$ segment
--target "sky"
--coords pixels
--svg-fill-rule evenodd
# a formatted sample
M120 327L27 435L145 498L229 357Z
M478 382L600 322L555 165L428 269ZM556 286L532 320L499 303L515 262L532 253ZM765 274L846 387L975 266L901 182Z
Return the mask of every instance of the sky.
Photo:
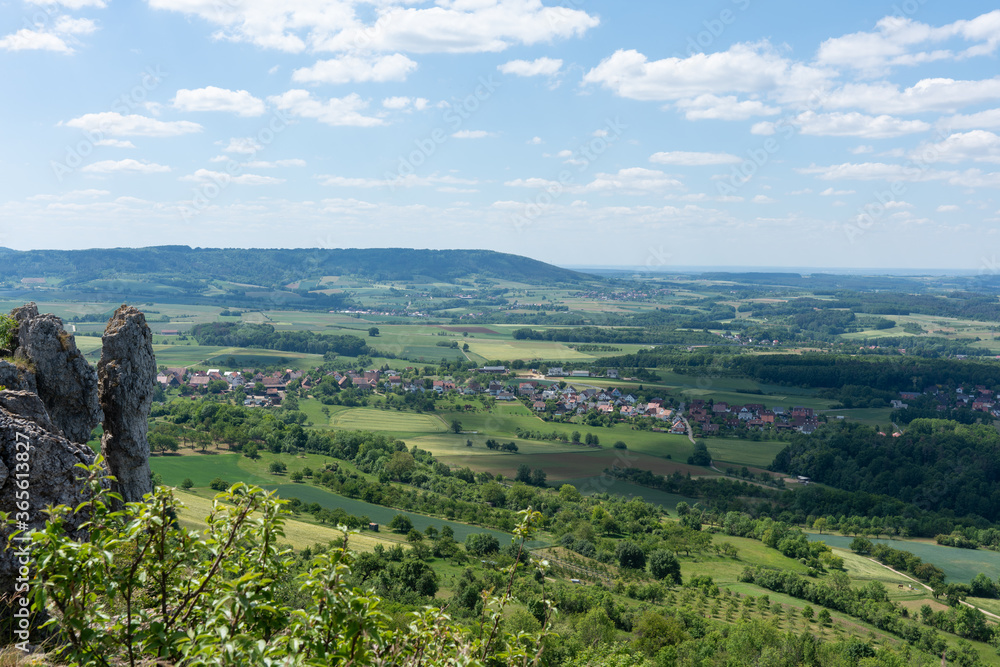
M574 267L608 265L663 270L692 266L943 268L985 272L999 271L1000 213L1000 12L992 2L924 0L811 2L748 0L668 1L502 0L0 0L0 246L18 249L144 246L489 248Z

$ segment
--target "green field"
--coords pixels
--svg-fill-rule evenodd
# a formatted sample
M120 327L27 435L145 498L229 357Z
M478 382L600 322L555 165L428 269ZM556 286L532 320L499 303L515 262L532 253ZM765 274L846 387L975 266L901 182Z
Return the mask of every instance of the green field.
M897 540L872 539L872 543L884 543L893 548L911 552L926 562L932 563L944 571L950 583L967 583L981 571L993 576L1000 571L1000 552L953 548L925 542ZM849 536L808 534L809 539L813 541L823 541L832 547L848 548L853 538Z
M698 439L706 444L716 466L721 468L727 463L766 468L772 463L776 455L789 444L781 440L763 441L755 442L749 439L709 437Z
M359 430L385 431L397 433L435 433L447 431L448 427L440 417L424 414L356 407L333 413L330 420L331 427L340 429Z

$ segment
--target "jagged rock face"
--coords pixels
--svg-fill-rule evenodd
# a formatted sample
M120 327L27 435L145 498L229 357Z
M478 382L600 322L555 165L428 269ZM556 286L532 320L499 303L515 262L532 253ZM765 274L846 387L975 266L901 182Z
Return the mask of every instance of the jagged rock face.
M121 494L125 502L140 501L144 494L152 491L148 458L150 450L147 438L147 422L155 386L156 370L155 358L152 347L152 336L143 314L133 307L124 305L115 312L104 333L102 355L98 367L100 404L104 412L104 434L102 438L102 453L111 474L118 478L113 488Z
M34 302L12 311L13 317L18 321L16 357L26 358L32 364L36 389L55 427L73 442L86 442L90 437L92 429L101 421L102 415L97 392L97 374L77 349L73 336L64 331L61 319L51 314L40 315ZM18 388L31 390L30 386L22 385Z
M25 370L10 362L0 360L0 386L5 387L11 390L22 390L37 393L37 388L34 374L29 371Z
M95 457L91 450L45 428L42 424L49 418L40 398L27 392L1 391L0 396L0 511L9 513L11 518L24 523L31 529L43 529L46 517L43 511L47 506L63 504L76 507L84 498L81 493L85 486L78 478L83 472L74 466L78 463L92 464ZM0 523L0 591L13 592L18 569L17 542L10 549L7 540L13 530ZM22 509L17 505L26 501L27 510ZM23 415L8 408L25 411ZM68 526L73 531L76 526L72 523ZM16 495L26 492L27 498ZM77 517L74 521L79 522L83 518Z
M18 417L32 421L47 431L54 432L57 431L52 423L43 403L37 395L29 391L19 391L7 390L0 392L0 408L18 416Z

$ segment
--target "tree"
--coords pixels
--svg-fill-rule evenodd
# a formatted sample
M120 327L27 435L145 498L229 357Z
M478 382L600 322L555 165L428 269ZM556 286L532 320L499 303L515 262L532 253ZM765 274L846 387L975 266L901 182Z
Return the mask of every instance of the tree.
M666 580L675 585L681 585L681 573L680 564L675 554L667 550L657 550L650 555L649 562L650 575L659 580Z
M568 484L563 484L559 490L559 496L561 500L568 502L579 502L582 496L575 486Z
M253 444L248 444L243 450L243 455L252 460L260 459L258 447Z
M394 452L390 460L386 465L386 472L394 479L403 482L409 481L416 466L416 462L412 454L406 451L398 451Z
M517 469L515 480L526 484L531 484L531 471L530 467L526 464L520 464Z
M824 530L828 527L828 522L826 518L820 517L815 520L812 527L822 535Z
M494 535L487 533L469 534L465 541L465 548L468 553L480 557L499 552L499 541Z
M852 551L859 554L866 555L871 553L873 548L872 544L868 539L861 537L855 537L852 541L850 547Z
M462 431L462 424L458 419L453 419L450 424L450 428L453 433L458 434Z
M370 327L368 330L368 336L371 337L376 337L380 335L380 332L378 327Z
M625 450L627 449L627 445L624 441L618 440L613 445L614 449Z
M159 449L162 455L169 451L175 451L179 450L177 438L165 432L153 432L148 437L148 441L151 449Z
M806 605L801 612L802 617L807 621L811 621L814 615L814 610L810 605Z
M541 487L545 487L546 483L547 475L543 469L539 468L533 470L530 477L530 481L531 485Z
M824 608L820 610L820 611L817 617L818 622L823 626L828 626L832 623L832 618L830 613L828 609Z
M574 443L578 444L580 443L581 435L579 431L573 431L571 435L571 441Z
M281 406L285 409L291 411L298 411L300 406L298 399L295 395L288 393L282 401Z
M998 597L998 588L995 582L983 573L979 573L972 580L970 585L971 591L971 596L985 598L994 598Z
M645 568L646 562L645 555L640 546L630 541L626 540L619 543L616 549L616 555L620 567L624 568L640 570Z
M401 514L396 514L392 520L389 527L395 532L401 534L405 534L414 528L411 520L408 516Z
M194 486L193 481L189 478L185 478L181 483L181 488L186 489L190 489Z
M280 474L285 472L287 468L286 464L280 461L275 460L270 463L268 469L270 473L275 474Z
M218 491L226 491L230 485L226 481L219 477L216 477L211 481L209 485L211 489Z
M290 474L290 478L293 482L300 483L304 480L304 474L300 471L296 471Z

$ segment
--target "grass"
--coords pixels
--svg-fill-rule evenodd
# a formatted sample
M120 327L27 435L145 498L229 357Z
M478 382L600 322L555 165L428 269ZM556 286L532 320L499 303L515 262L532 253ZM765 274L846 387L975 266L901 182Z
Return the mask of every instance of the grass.
M723 468L722 463L729 463L766 468L772 463L776 455L789 444L781 440L763 441L756 441L731 438L708 437L698 439L705 443L709 450L717 467Z
M448 427L440 418L432 415L357 407L348 409L331 415L330 424L333 428L356 430L387 431L397 433L435 433L447 431Z
M344 534L333 528L300 521L293 518L287 518L284 527L284 536L280 542L288 544L298 551L316 544L326 544L332 541L340 541ZM213 501L211 497L178 491L176 496L185 506L179 513L180 523L188 529L203 530L208 527L204 520L211 513ZM376 544L392 545L394 540L375 536L381 533L366 532L359 534L351 534L349 538L349 548L359 551L373 551Z
M942 569L945 573L949 583L967 583L980 572L991 574L1000 571L1000 552L954 548L926 542L895 540L873 539L872 542L883 542L894 548L910 552ZM817 541L822 540L832 547L848 548L853 538L849 536L835 535L818 535L809 533L809 540Z

